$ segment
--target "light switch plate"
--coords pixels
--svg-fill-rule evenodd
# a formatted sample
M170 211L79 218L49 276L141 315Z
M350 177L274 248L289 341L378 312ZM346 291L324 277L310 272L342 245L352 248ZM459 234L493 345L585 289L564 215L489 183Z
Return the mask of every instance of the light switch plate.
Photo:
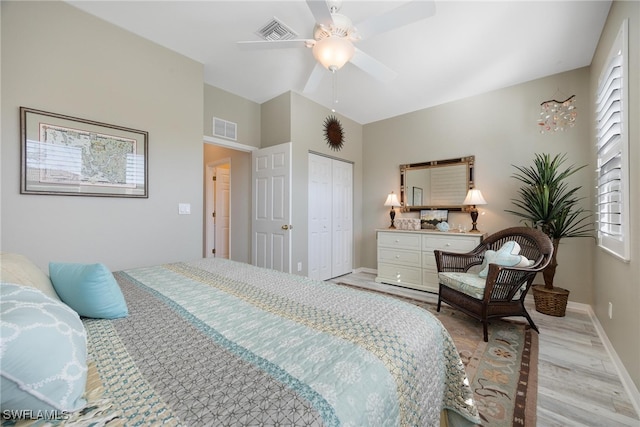
M179 203L178 208L178 213L181 215L187 215L191 213L190 211L190 207L191 207L189 203Z

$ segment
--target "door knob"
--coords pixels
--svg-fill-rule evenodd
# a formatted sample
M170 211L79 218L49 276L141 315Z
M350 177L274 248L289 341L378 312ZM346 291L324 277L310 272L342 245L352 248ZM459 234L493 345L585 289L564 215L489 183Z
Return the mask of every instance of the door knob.
M291 225L285 225L287 224L281 226L283 227L280 227L284 230L289 230L293 228L293 226Z

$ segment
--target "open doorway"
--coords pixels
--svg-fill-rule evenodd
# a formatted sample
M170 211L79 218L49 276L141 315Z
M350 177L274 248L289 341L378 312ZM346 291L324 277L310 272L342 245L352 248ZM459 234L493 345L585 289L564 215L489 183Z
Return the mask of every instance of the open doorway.
M214 257L213 249L216 249L216 255L220 255L220 245L215 243L215 224L212 212L216 212L216 219L223 208L216 208L213 177L218 174L217 168L225 169L223 165L228 164L229 179L228 198L228 210L229 214L228 233L222 232L223 237L228 235L228 253L227 257L235 261L251 263L251 255L251 152L257 148L205 136L203 151L204 158L203 165L203 257ZM216 184L220 183L220 178L216 177Z
M230 180L231 172L231 159L227 158L210 163L206 165L206 177L205 202L206 210L205 233L205 257L229 258L230 248L230 202L231 184Z

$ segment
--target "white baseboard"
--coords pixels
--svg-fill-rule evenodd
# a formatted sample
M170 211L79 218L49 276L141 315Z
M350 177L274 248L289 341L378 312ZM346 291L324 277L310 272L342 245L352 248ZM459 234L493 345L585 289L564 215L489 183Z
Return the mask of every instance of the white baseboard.
M361 267L354 270L353 269L353 273L367 273L377 275L377 269L365 268L366 267Z
M633 381L607 336L595 313L590 305L582 304L587 306L587 312L599 336L617 371L623 385L632 403L637 414L640 418L640 392Z

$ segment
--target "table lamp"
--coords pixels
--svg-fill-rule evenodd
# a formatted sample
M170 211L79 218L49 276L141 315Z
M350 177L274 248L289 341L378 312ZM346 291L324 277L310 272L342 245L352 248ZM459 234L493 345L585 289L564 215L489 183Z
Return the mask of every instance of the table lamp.
M483 197L480 190L476 189L469 189L469 190L463 202L463 205L471 205L470 212L471 217L472 221L472 228L469 232L481 232L477 229L477 225L478 211L475 205L483 205L488 204Z
M400 206L400 203L398 199L396 194L392 191L387 197L386 202L385 200L384 206L389 206L391 207L390 214L391 224L389 228L391 229L395 229L394 221L395 217L394 205L395 206Z

